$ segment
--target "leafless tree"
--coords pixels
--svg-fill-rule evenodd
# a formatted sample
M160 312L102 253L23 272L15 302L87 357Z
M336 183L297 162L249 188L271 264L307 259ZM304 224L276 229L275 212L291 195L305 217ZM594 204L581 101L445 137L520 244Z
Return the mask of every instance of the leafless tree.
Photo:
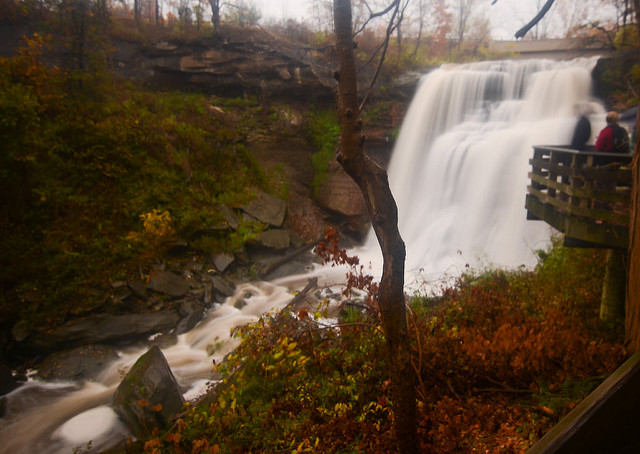
M405 307L404 284L405 246L399 233L397 207L389 186L386 172L371 160L363 151L365 138L362 132L361 108L358 95L353 37L351 0L334 0L334 25L336 37L336 51L339 67L337 74L338 86L337 108L341 130L340 146L338 160L362 191L376 236L380 244L383 255L383 272L377 297L388 349L396 437L400 453L413 453L418 451L416 413L415 374L411 365L411 357ZM391 23L400 15L401 0L394 0L392 9L393 15ZM394 27L387 27L387 41L389 29Z

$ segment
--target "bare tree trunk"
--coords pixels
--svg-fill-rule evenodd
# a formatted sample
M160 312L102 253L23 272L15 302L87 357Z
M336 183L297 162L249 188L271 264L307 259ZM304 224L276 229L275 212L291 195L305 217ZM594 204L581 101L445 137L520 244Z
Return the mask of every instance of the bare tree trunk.
M220 0L209 0L209 3L211 7L212 11L212 24L213 22L215 32L218 32L220 28Z
M396 30L397 38L397 54L398 52L397 58L397 60L399 63L402 59L402 44L403 38L402 36L401 25L398 25Z
M81 70L81 71L85 69L86 37L86 29L87 13L85 0L76 0L71 10L71 17L73 26L72 49L72 53L77 69Z
M401 453L418 452L415 387L415 374L412 370L404 293L404 278L405 246L397 227L398 218L396 205L389 187L386 172L369 159L363 150L364 138L359 110L355 61L353 52L351 0L334 0L334 18L336 38L336 52L339 66L337 107L341 129L341 136L338 160L360 188L365 199L372 224L382 250L384 263L378 296L379 306L388 349L395 425L398 446Z
M423 25L422 18L419 25L418 35L415 43L414 52L413 51L414 58L416 57L421 43L423 29Z
M138 27L140 26L141 20L141 7L140 0L134 0L134 15L135 21Z

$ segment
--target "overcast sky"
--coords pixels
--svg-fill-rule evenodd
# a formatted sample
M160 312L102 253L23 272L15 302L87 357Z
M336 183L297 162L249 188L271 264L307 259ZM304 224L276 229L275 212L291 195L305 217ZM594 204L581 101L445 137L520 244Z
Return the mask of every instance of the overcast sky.
M272 18L278 20L291 18L299 20L308 16L307 9L307 0L255 0L256 5L261 9L264 18L268 19Z
M512 39L516 31L534 17L546 0L498 0L495 5L491 5L491 0L479 0L478 9L491 20L492 35L494 39ZM311 9L309 0L254 0L254 2L262 11L263 19L267 21L271 19L277 20L288 19L305 20L311 24ZM548 21L562 21L567 12L560 9L563 3L576 4L575 0L556 0L556 4L548 14ZM590 11L591 15L603 14L602 8L594 8ZM580 0L580 5L583 10L589 9L587 0ZM551 26L548 30L555 30Z

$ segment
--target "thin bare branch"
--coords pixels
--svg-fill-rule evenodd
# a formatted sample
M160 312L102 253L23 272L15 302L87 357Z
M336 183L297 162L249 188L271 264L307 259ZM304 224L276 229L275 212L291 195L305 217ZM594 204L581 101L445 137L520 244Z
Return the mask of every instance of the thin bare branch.
M546 14L549 10L553 4L555 0L548 0L536 16L526 25L516 32L515 37L520 38L524 37L528 31L536 25Z
M367 26L372 20L378 17L381 17L387 14L395 8L400 2L400 0L394 0L387 8L382 11L373 14L371 9L365 1L366 8L370 10L370 15L368 19L364 23L354 34L354 36L360 34Z
M359 112L361 112L370 98L384 62L388 48L389 41L391 36L400 25L404 17L404 13L408 5L409 1L407 0L400 9L401 3L400 1L395 1L396 7L388 23L382 51L379 62L366 94L359 106Z

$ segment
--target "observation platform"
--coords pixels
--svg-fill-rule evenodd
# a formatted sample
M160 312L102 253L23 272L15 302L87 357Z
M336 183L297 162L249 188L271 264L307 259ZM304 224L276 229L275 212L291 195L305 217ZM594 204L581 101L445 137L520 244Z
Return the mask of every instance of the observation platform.
M626 250L628 245L630 213L630 203L632 184L631 153L622 154L598 152L593 148L583 151L578 151L566 146L535 146L529 176L531 181L526 198L527 219L544 221L564 234L565 247L593 247Z

